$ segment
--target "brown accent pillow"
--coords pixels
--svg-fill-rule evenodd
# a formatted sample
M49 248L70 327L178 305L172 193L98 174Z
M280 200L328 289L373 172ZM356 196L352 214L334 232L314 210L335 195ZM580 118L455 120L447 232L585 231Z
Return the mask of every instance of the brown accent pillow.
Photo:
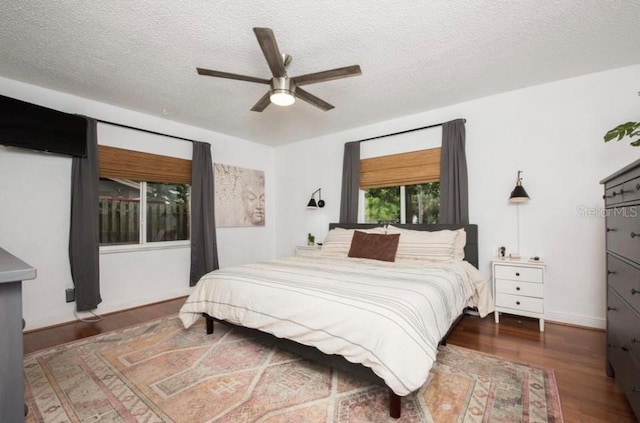
M400 234L396 234L390 235L367 233L355 230L348 256L349 257L363 258L394 262L399 241Z

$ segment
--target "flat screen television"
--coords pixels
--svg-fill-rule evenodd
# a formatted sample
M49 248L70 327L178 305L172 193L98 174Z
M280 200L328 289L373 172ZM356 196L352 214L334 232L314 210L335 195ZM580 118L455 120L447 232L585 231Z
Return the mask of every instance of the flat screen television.
M0 144L11 146L79 157L86 157L87 151L86 137L87 133L87 121L85 117L62 112L4 96L0 96Z

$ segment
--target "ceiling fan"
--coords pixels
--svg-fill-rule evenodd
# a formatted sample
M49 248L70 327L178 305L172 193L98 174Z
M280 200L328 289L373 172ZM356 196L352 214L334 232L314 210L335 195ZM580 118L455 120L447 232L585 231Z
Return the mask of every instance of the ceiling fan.
M357 65L339 68L293 77L289 77L286 70L292 59L290 55L280 53L272 30L268 28L253 28L263 53L273 76L271 79L266 79L200 68L196 71L201 75L245 81L270 85L270 90L252 107L251 111L261 112L271 103L281 106L287 106L294 103L296 97L307 102L325 111L335 108L328 103L304 90L300 86L318 83L347 77L361 75L361 68Z

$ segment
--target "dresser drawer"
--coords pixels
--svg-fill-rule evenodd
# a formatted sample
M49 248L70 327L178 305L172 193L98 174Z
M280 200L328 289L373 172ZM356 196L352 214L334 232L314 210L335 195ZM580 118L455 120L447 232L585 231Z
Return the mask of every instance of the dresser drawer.
M516 281L521 281L539 283L543 283L543 270L540 268L534 268L519 266L504 265L500 264L494 266L494 277L497 279L504 279Z
M640 264L640 229L639 206L633 206L631 207L619 207L607 210L608 216L606 222L607 250L614 252L630 260Z
M496 279L495 282L496 286L495 288L497 293L503 293L515 295L540 298L544 297L544 285L540 283L525 282L500 279Z
M608 352L609 360L615 372L616 383L620 389L624 392L636 416L640 416L640 369L634 361L631 352L624 350L614 343L608 345Z
M608 286L614 290L634 308L637 313L640 313L640 268L635 267L625 262L610 254L607 254L607 280Z
M625 203L640 200L640 167L637 166L637 161L630 167L636 167L625 172L620 172L604 181L605 185L605 193L604 197L606 206L608 207L620 203Z
M612 206L623 202L623 195L621 193L623 189L621 185L605 189L604 200L605 198L605 206Z
M622 193L622 198L624 202L637 201L640 197L640 176L633 179L622 184L622 187L618 191L618 193Z
M544 311L544 300L540 298L527 297L518 295L514 295L503 293L496 293L495 303L496 307L509 308L515 310L516 315L518 310L523 311L542 314Z
M607 338L608 342L618 346L626 351L631 352L636 366L640 367L640 314L636 313L626 302L611 289L609 288L607 292Z

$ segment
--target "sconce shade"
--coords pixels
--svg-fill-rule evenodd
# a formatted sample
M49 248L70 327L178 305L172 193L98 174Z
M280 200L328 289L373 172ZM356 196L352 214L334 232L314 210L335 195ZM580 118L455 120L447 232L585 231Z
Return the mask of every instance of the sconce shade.
M310 209L317 208L323 208L325 205L325 201L321 199L321 188L318 189L312 193L311 198L307 204L307 208L312 208ZM318 200L316 203L315 196L316 193L318 193Z
M530 198L526 191L522 185L522 179L520 175L523 171L518 171L517 183L510 195L509 201L517 203L526 202L530 200Z

